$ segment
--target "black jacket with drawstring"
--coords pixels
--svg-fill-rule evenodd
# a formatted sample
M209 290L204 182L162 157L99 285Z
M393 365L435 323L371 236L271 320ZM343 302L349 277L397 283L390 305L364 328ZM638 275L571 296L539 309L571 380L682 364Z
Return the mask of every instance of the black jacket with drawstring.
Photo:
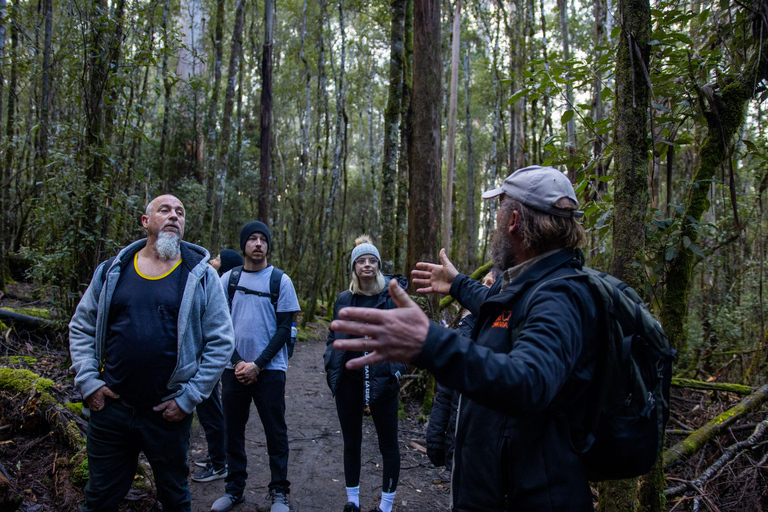
M371 397L369 402L374 403L399 391L399 379L406 371L407 365L400 363L389 363L385 362L370 366ZM334 396L345 364L351 357L349 352L340 351L333 348L333 342L338 339L346 339L352 337L348 334L329 330L327 341L327 346L324 356L324 365L328 384ZM333 320L337 319L339 311L344 307L353 306L354 295L348 290L344 290L338 297L334 306ZM375 308L382 309L393 309L397 307L388 292L388 285L379 293ZM385 279L388 283L390 279L396 279L398 283L403 289L407 289L407 279L402 275L385 275Z

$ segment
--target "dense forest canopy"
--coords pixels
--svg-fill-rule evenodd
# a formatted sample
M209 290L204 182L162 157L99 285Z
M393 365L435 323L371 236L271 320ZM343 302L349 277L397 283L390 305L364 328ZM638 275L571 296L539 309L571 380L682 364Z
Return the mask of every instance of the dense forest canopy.
M766 7L759 2L639 2L651 15L645 36L633 24L638 2L603 0L424 2L202 0L45 0L0 3L0 138L2 181L2 280L32 278L43 296L52 296L62 320L71 312L97 264L141 234L138 220L148 200L164 191L181 197L188 210L186 238L211 250L238 248L238 227L257 217L273 228L272 262L288 271L308 309L335 296L348 282L346 259L356 236L369 232L381 247L386 270L405 274L408 245L432 255L444 244L461 271L470 272L486 261L495 205L478 197L516 168L536 163L557 166L569 174L582 200L590 241L585 251L589 265L610 271L619 227L625 147L632 147L634 176L644 186L631 194L640 205L640 251L627 260L639 273L639 287L658 313L677 320L675 344L688 347L683 359L694 374L709 374L734 357L738 375L754 380L763 366L765 332L762 273L765 250L763 191L768 183L762 101L766 95L762 50ZM425 125L413 126L429 104L435 104L431 155L419 148ZM439 29L413 18L425 5L438 10ZM670 272L684 295L665 311ZM409 210L421 202L432 215L409 219ZM721 136L719 155L706 150L714 132ZM639 138L623 140L625 123L639 128ZM630 119L621 105L628 98L640 117ZM628 84L623 86L621 68L633 65ZM744 85L736 96L726 93L736 83ZM623 61L622 40L631 43Z

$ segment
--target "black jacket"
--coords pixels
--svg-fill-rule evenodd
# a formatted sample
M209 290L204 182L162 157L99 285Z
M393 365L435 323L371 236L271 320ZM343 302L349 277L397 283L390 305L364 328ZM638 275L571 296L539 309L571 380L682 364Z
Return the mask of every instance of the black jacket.
M455 440L455 431L459 398L458 393L437 382L437 389L434 398L426 434L427 448L427 454L431 462L436 466L444 466L451 472ZM474 315L468 314L456 325L456 330L466 337L471 337L476 323Z
M390 396L399 391L399 380L401 375L405 373L407 365L399 363L379 363L371 367L371 404ZM329 330L327 341L327 346L324 356L324 365L328 384L334 396L345 364L349 359L349 352L340 351L333 348L333 342L337 339L346 339L351 337L347 334ZM345 307L353 305L353 294L347 290L340 294L335 303L333 319L337 319L339 311ZM375 307L381 309L393 309L397 307L389 295L387 286L379 294ZM387 283L391 279L396 279L398 283L404 290L408 287L406 277L399 275L385 275Z
M596 304L587 283L576 279L545 281L582 266L581 256L574 251L563 249L535 263L500 293L501 279L489 290L479 283L461 275L454 280L450 294L478 318L472 340L432 323L423 350L413 363L433 372L439 382L461 393L452 486L454 511L585 512L593 510L590 489L576 448L586 437L582 427L597 395L594 382L597 341L603 329Z

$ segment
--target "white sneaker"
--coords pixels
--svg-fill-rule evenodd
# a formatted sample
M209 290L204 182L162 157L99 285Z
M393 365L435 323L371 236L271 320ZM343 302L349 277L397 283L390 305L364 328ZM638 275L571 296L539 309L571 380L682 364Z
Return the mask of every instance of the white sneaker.
M289 504L287 496L283 492L279 491L270 491L270 496L272 500L272 504L270 512L289 512Z

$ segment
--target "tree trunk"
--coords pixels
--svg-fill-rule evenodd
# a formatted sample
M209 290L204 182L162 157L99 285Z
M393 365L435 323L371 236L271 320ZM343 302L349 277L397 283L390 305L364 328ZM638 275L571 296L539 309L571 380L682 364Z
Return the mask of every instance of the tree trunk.
M242 52L242 34L244 22L244 0L237 0L234 25L231 45L226 88L216 168L217 186L214 210L212 220L211 245L210 250L213 255L219 252L221 224L228 170L229 154L229 149L232 127L232 116L235 99L235 89Z
M644 295L645 281L644 277L645 217L648 204L648 185L646 177L648 164L647 129L647 110L649 106L649 91L648 82L645 78L648 67L651 26L650 6L648 0L620 0L619 13L623 29L618 49L616 69L616 108L614 149L615 169L614 224L614 256L611 273ZM637 506L637 479L629 479L625 481L610 481L600 485L600 510L635 510Z
M162 25L163 43L164 50L163 52L161 76L164 89L164 107L161 136L158 155L158 164L156 174L163 184L162 188L167 191L170 179L167 171L165 161L165 156L168 134L168 130L170 111L170 104L172 84L168 77L169 40L167 26L170 7L170 0L165 0L161 25Z
M456 6L454 12L452 39L451 68L451 79L449 97L448 129L446 144L446 173L443 200L443 219L441 245L451 254L453 198L453 186L455 178L455 144L457 109L459 63L460 53L461 13L461 0L456 0Z
M412 128L410 103L412 87L413 22L413 0L405 0L404 36L403 83L400 111L401 118L400 131L400 143L398 159L398 169L396 239L394 257L394 269L400 269L404 272L407 244L407 235L409 170L408 169L409 143Z
M466 220L466 268L469 269L476 267L477 237L477 230L475 212L475 184L474 167L472 145L472 119L470 109L470 44L467 44L464 58L465 78L465 132L467 148L467 197Z
M6 277L8 270L8 259L7 255L10 247L11 219L10 221L11 214L10 183L12 174L10 169L0 160L0 279L0 291L4 291L6 287ZM4 61L5 53L6 9L6 0L0 0L0 62ZM3 66L0 66L0 127L2 124L2 112L4 87L4 79ZM0 147L2 147L2 139L0 136Z
M414 3L413 86L411 105L412 109L412 139L409 145L409 190L419 190L420 194L410 194L408 213L408 241L406 268L411 270L418 261L438 261L438 238L440 234L441 208L441 143L442 69L441 52L440 2L436 0L425 0Z
M569 29L568 11L568 4L567 0L558 0L559 17L563 49L563 59L566 63L571 59ZM567 140L570 154L575 154L576 148L575 120L572 117L567 123ZM569 71L569 78L566 83L566 93L567 109L574 109L573 87ZM572 172L569 172L569 178L573 181L574 177ZM566 64L566 68L570 69L570 64ZM637 74L638 78L642 76Z
M216 0L215 26L213 43L214 47L213 80L211 87L211 95L208 112L204 127L204 144L206 176L206 202L207 206L203 225L207 227L209 231L205 234L209 242L212 236L213 228L212 221L215 204L216 175L214 157L216 149L216 122L222 72L223 48L223 31L225 0Z
M393 273L395 264L396 236L397 225L395 219L396 182L398 158L398 148L400 132L399 128L403 89L403 73L405 8L406 0L392 0L390 5L392 14L390 44L389 94L384 117L384 149L381 182L381 237L379 246L382 250L382 267L385 272Z
M304 66L305 84L305 107L300 120L301 146L301 168L299 176L298 196L299 206L295 224L296 242L296 253L294 258L296 271L303 260L305 243L304 234L304 217L306 201L305 193L307 177L309 173L310 151L309 126L311 119L311 73L305 50L306 34L307 0L304 0L302 12L301 53L301 59ZM309 216L313 215L310 209ZM296 275L298 271L291 274Z
M51 79L50 75L51 61L52 28L53 9L52 0L43 0L43 6L45 21L45 29L43 59L41 91L40 118L40 123L38 131L38 145L37 158L39 168L44 169L48 162L48 153L50 121L49 109L50 105Z
M258 196L258 219L269 225L270 201L271 155L272 94L272 45L274 25L274 0L265 0L265 40L262 59L262 81L260 123L260 155L259 162L260 176Z

